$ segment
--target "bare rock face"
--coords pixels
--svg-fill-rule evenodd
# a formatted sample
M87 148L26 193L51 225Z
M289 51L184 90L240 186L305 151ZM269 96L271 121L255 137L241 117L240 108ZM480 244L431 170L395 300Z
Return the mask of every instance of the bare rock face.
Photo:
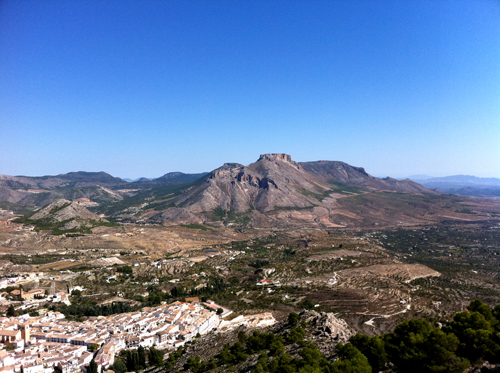
M332 313L326 313L322 312L320 313L313 311L305 311L306 321L311 322L315 325L320 336L333 338L337 342L347 343L350 338L357 333L343 320L338 318Z
M290 155L282 153L271 153L269 154L261 154L258 160L258 161L266 159L267 160L272 161L276 161L276 160L280 161L284 161L292 163L292 160Z
M248 166L235 163L226 163L221 167L211 172L205 182L189 190L174 200L175 206L184 208L193 213L198 213L211 211L218 207L240 213L255 209L262 212L266 212L279 208L310 208L319 205L319 201L311 196L321 194L330 187L318 178L305 172L299 164L293 161L289 155L283 154L265 154L260 156L258 161Z
M174 206L165 211L148 216L149 220L164 223L197 223L212 219L214 211L218 211L219 215L230 211L238 216L250 219L255 226L269 226L269 218L278 224L293 225L303 225L310 222L327 226L342 226L347 218L362 219L356 215L342 210L338 200L346 195L334 195L339 188L333 184L338 183L358 188L363 193L371 190L430 194L434 192L408 180L401 181L394 179L379 179L368 174L363 168L351 166L342 162L325 161L300 163L293 161L290 155L281 153L261 154L257 161L247 166L237 163L227 163L210 173L197 185L185 190L171 201ZM339 219L335 213L342 213L341 225L335 222Z
M76 203L64 199L60 199L39 210L29 218L32 220L48 220L56 223L74 219L80 220L79 226L75 226L75 223L72 224L68 223L72 226L64 229L79 228L84 220L92 220L102 222L106 222L106 220L91 212L84 207Z

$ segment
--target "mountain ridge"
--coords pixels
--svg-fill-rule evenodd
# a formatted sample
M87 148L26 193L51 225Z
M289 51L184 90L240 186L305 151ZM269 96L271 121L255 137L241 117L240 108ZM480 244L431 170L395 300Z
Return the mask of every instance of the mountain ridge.
M61 198L72 199L83 198L91 210L112 217L115 221L163 224L218 224L257 227L315 226L330 227L363 227L375 225L426 224L435 221L448 219L477 220L462 204L468 200L452 197L427 188L409 179L399 180L390 177L377 178L367 173L364 168L352 166L344 162L336 161L295 162L290 155L283 153L260 154L256 161L248 165L237 163L226 163L208 173L194 174L172 172L153 180L128 183L107 187L97 186L68 189L54 187L51 191L33 193L25 190L12 190L0 185L0 203L3 195L11 199L7 202L31 202L47 204ZM79 173L80 179L86 174ZM101 178L107 175L98 174Z
M371 192L381 192L402 193L435 196L440 194L409 180L400 181L392 178L378 179L370 175L361 167L354 167L340 161L294 162L290 155L279 153L261 154L257 161L246 166L238 163L227 163L207 174L200 183L185 190L171 199L167 208L159 212L152 212L145 215L148 220L164 224L171 224L180 221L185 224L198 224L214 220L214 211L220 217L243 217L264 226L272 220L307 220L330 226L339 225L331 221L338 220L338 213L350 215L340 207L339 200L346 197ZM349 187L356 187L349 191Z

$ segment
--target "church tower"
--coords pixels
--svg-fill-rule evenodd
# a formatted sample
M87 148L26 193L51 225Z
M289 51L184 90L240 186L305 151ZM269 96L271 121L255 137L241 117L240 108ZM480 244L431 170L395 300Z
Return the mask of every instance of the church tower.
M30 335L30 327L28 324L24 324L21 328L21 336L25 343L25 346L29 343L31 338Z

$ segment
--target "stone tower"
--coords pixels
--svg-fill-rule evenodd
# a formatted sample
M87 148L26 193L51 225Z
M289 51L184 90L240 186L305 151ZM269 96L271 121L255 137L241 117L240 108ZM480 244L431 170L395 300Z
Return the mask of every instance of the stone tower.
M28 324L24 324L21 328L21 336L25 343L26 346L29 342L31 337L30 336L30 327Z

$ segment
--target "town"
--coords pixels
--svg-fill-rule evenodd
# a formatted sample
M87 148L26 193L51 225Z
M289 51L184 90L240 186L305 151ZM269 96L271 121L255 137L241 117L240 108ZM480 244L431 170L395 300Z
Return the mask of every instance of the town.
M62 373L85 371L93 358L101 371L105 371L114 363L115 357L121 350L156 346L162 349L172 349L183 345L194 338L208 333L218 327L221 321L218 310L222 308L211 301L201 302L195 297L186 302L165 303L158 307L145 307L141 311L97 317L81 322L66 320L63 314L56 312L47 312L44 316L34 317L27 315L0 318L0 342L7 346L7 350L0 350L0 373L12 373L21 371L25 373L52 373L56 368Z

